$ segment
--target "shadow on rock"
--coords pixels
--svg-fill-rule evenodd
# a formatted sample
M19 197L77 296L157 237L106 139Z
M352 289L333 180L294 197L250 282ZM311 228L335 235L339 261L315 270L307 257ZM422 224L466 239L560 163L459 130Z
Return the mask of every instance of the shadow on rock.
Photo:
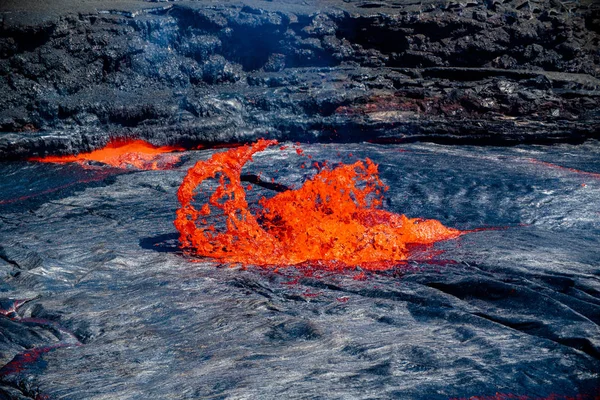
M158 252L166 253L177 252L179 251L179 233L170 233L168 234L163 234L151 237L148 237L140 239L139 244L141 248Z

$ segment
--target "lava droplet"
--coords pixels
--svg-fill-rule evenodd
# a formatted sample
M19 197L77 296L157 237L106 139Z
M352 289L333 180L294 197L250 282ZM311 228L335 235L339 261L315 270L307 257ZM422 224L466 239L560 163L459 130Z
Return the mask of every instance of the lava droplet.
M104 148L86 153L81 153L77 155L63 156L34 157L29 159L31 161L55 163L62 163L77 162L85 166L89 165L89 162L98 162L118 168L134 168L146 170L169 169L179 162L181 156L169 154L163 155L166 153L171 153L177 151L183 151L183 148L168 146L163 146L159 147L142 140L130 140L112 139Z
M359 266L369 270L382 270L394 266L390 262L406 260L409 254L408 244L428 244L460 236L461 231L443 226L439 221L412 218L382 210L382 193L386 188L378 176L378 167L369 159L335 167L325 166L299 189L282 192L269 199L261 198L253 215L250 211L240 177L242 168L256 153L278 143L272 140L260 140L253 144L213 155L209 160L197 162L188 172L179 189L178 196L181 205L174 223L179 232L182 247L195 255L209 257L225 262L265 266L292 265L315 261L326 268L330 264L333 269L339 269L340 264L347 267ZM206 179L218 179L219 186L199 210L193 204L196 189ZM222 224L208 225L204 220L210 215L222 218Z

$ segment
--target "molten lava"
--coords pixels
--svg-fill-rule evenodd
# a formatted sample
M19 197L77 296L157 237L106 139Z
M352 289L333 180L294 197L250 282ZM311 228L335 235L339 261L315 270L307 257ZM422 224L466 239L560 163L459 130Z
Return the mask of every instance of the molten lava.
M581 175L595 178L600 180L600 173L591 172L579 170L574 168L567 167L531 158L530 157L529 161L535 164L543 165L550 168L560 170L572 172Z
M83 165L88 165L89 162L98 162L120 168L134 168L146 170L169 169L179 162L180 158L178 155L164 155L162 154L185 150L181 148L168 146L158 147L142 140L124 140L112 139L104 148L87 153L82 153L78 155L62 156L35 157L30 159L32 161L56 163L60 163L77 162Z
M251 160L253 155L278 142L268 140L260 140L253 144L213 155L211 159L197 162L189 171L178 191L178 197L181 205L174 223L179 231L182 247L198 255L215 258L224 262L259 265L263 266L292 265L311 261L328 262L337 270L341 264L347 267L359 265L365 269L378 270L390 268L390 262L406 260L408 256L407 244L431 244L437 241L458 237L461 231L444 227L439 221L411 218L382 210L382 191L387 189L379 179L377 165L368 159L332 168L325 166L299 189L286 191L268 199L262 197L254 214L249 209L245 190L240 178L242 167ZM204 180L218 178L219 185L207 202L198 209L193 204L196 189ZM224 229L208 224L207 219L215 216L222 219Z

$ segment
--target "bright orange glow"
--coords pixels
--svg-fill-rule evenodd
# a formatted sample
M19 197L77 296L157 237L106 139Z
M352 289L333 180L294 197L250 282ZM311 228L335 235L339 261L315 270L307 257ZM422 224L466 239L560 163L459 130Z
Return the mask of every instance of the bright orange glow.
M291 265L313 261L331 269L359 265L368 270L379 270L391 268L390 262L406 260L409 254L407 244L431 244L437 241L458 237L461 231L444 227L439 221L411 218L379 209L382 203L382 191L387 189L378 177L377 165L368 159L332 168L325 166L299 189L282 192L269 199L262 198L254 214L250 212L240 177L242 168L254 154L278 143L271 140L260 140L253 144L213 155L211 159L197 162L189 171L178 191L178 197L181 205L174 223L179 232L182 247L197 255L209 257L225 262L266 266ZM197 210L193 204L195 192L199 185L207 179L217 179L219 185L206 203ZM211 216L221 220L223 228L218 228L205 220Z
M177 155L171 155L163 156L164 153L170 153L176 151L181 151L185 149L169 146L158 147L142 140L116 140L112 139L104 148L87 153L82 153L78 155L62 156L34 157L29 160L33 161L55 163L62 163L77 162L83 165L88 165L89 162L98 162L120 168L134 168L146 170L168 169L174 166L181 158Z

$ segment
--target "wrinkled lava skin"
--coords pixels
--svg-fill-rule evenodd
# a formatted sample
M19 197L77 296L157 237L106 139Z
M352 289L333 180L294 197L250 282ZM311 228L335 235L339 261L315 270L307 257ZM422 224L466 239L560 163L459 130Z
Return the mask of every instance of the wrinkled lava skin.
M234 265L182 254L173 220L179 206L177 191L189 168L223 150L187 151L180 167L157 171L86 169L78 165L24 162L0 162L0 196L17 199L28 193L47 193L0 205L0 365L6 366L0 379L0 397L32 399L46 394L50 399L291 398L446 400L451 399L595 400L600 368L598 272L600 226L599 199L600 142L581 145L492 147L415 144L303 144L304 156L297 155L291 143L284 152L273 146L251 156L251 149L237 148L238 161L214 164L234 170L241 168L246 201L259 226L273 234L282 234L259 199L292 194L278 191L310 184L318 174L316 168L300 168L307 158L328 161L328 174L338 165L361 177L369 168L367 158L377 165L378 177L389 186L381 209L435 219L469 234L431 246L409 246L409 259L385 271L317 269L319 262L273 268ZM227 232L223 210L209 203L221 175L231 185L223 171L190 190L200 212L205 202L212 214L198 217L199 228L204 218L220 233ZM85 180L67 189L55 188L78 179ZM364 190L369 179L352 182ZM367 198L373 201L381 199L374 191ZM243 168L239 159L253 157ZM365 169L351 167L359 159ZM481 227L506 227L502 229L475 230ZM374 189L385 189L372 179ZM275 177L277 185L264 185Z
M503 393L498 393L491 396L472 396L468 398L450 399L451 400L600 400L600 394L595 396L584 394L585 395L565 396L556 394L552 394L547 397L534 397L526 395L507 394Z
M458 230L444 227L439 221L411 218L379 209L382 203L381 194L387 189L378 177L377 166L369 159L333 168L323 167L313 178L306 181L300 189L284 191L269 199L261 198L256 216L251 213L241 181L241 170L254 154L276 144L275 140L260 140L253 144L213 155L208 161L199 161L189 171L178 191L178 198L182 206L177 212L177 217L174 223L181 234L180 240L183 247L191 250L196 254L228 262L259 265L282 265L297 264L309 261L336 261L348 266L358 265L371 270L388 269L391 262L407 260L408 254L407 245L414 244L428 245L437 241L455 238L462 233ZM192 204L196 189L204 180L218 178L219 186L199 210ZM206 218L219 209L225 219L226 230L222 231L207 223Z

